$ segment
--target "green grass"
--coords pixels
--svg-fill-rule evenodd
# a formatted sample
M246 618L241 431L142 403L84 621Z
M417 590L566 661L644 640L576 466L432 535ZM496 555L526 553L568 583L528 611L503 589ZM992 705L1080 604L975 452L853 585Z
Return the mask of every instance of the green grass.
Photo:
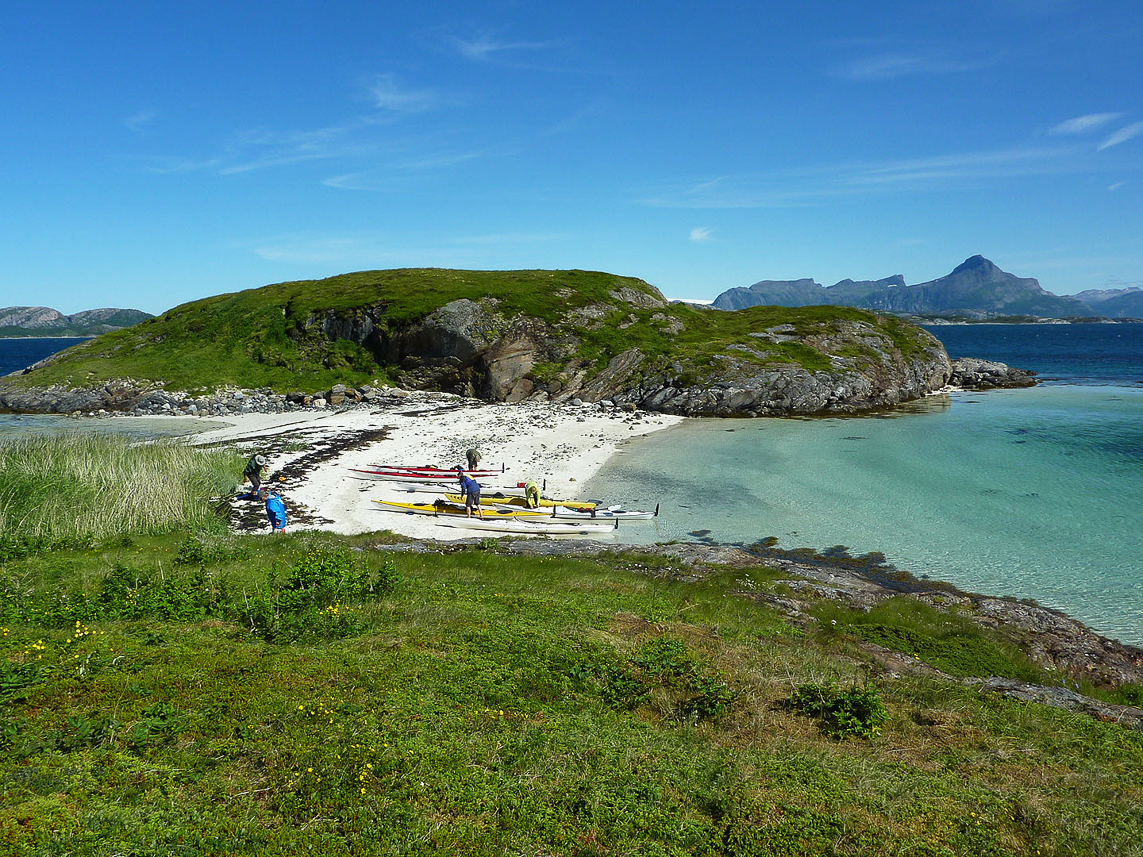
M544 383L576 370L572 358L597 372L610 358L632 347L644 353L643 374L677 373L676 362L689 382L719 376L725 359L771 367L801 366L813 372L830 368L829 352L855 359L860 365L879 365L875 349L852 340L845 348L829 342L842 325L862 323L870 336L909 357L934 343L920 328L860 310L843 307L755 307L732 313L678 304L642 309L612 297L611 292L621 287L652 295L654 290L641 280L587 271L459 271L436 269L406 269L346 274L322 280L283 283L205 299L176 307L147 322L74 346L43 367L5 382L17 386L90 385L125 377L164 382L169 389L208 390L226 386L317 391L336 383L393 382L401 367L391 364L387 346L410 326L449 301L493 299L499 318L485 335L496 339L514 318L526 316L544 321L556 340L572 342L571 355L537 365L532 379ZM362 322L368 316L376 320L374 351L346 339L330 339L321 330L327 319L343 326ZM818 347L794 342L773 343L750 334L781 324L791 325L799 336L815 337ZM607 310L598 323L575 324L568 313L589 305ZM760 356L730 346L745 346Z
M71 435L25 436L0 442L0 554L30 540L102 539L124 532L159 532L218 523L208 498L229 492L242 468L238 455L230 451L207 451L176 442L134 444L119 435Z
M741 585L741 574L730 572L694 585L632 573L660 562L635 555L613 561L504 557L487 548L448 554L396 554L374 550L377 538L310 535L230 537L138 536L85 551L60 551L8 562L0 615L0 711L0 839L13 853L450 854L1135 854L1143 783L1143 737L1122 728L924 678L879 678L827 641L800 633L767 611L726 595ZM807 685L859 685L883 704L889 718L870 739L848 738L794 704ZM298 622L287 634L268 634L257 599Z
M116 535L73 543L49 527L50 548L0 555L0 852L25 855L557 854L562 855L1138 855L1143 816L1143 734L1074 714L1013 701L937 678L887 675L861 648L868 638L909 640L919 657L947 657L967 676L1003 663L1028 669L1000 636L899 598L864 616L823 608L808 632L739 593L792 593L775 569L714 569L694 583L667 558L633 552L603 559L510 556L494 538L468 548L422 552L390 551L393 535L233 535L216 525L177 530L131 518ZM123 466L130 482L147 463L137 456Z

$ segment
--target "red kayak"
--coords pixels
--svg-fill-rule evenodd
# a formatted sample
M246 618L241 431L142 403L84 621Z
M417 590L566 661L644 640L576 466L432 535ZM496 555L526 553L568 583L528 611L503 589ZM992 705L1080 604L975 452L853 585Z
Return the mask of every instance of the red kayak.
M428 473L451 476L457 472L456 468L442 468L434 466L405 466L373 464L369 467L378 471L391 472ZM504 465L499 470L489 469L477 469L473 470L465 469L463 472L471 476L490 476L502 474L506 469Z
M459 472L455 470L403 470L350 468L351 471L371 478L411 482L426 482L455 481ZM464 474L476 478L492 477L501 475L499 471L464 471Z

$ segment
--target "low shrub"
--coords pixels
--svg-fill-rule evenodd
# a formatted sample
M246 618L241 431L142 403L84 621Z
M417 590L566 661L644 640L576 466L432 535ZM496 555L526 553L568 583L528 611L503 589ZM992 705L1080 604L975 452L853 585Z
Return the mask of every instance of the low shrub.
M797 686L787 704L793 710L819 719L825 732L837 738L853 736L869 739L875 737L889 717L878 690L870 685L855 686L843 691L833 680L824 684L808 683Z
M282 579L272 574L266 589L245 600L244 617L252 633L268 642L285 643L307 640L327 640L344 638L360 632L364 625L344 604L378 598L390 592L397 584L396 566L388 560L373 574L351 551L345 548L312 550L295 563Z

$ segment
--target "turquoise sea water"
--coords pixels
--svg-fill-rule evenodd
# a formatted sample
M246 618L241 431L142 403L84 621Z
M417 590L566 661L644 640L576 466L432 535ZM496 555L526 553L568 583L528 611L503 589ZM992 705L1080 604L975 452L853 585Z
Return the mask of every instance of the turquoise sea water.
M602 472L584 486L582 494L638 507L661 505L661 516L654 524L621 526L619 538L630 543L707 538L720 542L749 543L775 535L781 548L846 546L855 554L880 551L897 567L983 593L1030 598L1064 611L1105 634L1138 646L1143 640L1143 325L1083 325L1007 328L955 329L968 344L945 344L950 353L998 359L1013 337L1026 356L1004 362L1049 374L1037 361L1034 342L1041 335L1053 362L1051 382L1031 389L938 395L890 414L866 417L801 419L694 420L630 443Z

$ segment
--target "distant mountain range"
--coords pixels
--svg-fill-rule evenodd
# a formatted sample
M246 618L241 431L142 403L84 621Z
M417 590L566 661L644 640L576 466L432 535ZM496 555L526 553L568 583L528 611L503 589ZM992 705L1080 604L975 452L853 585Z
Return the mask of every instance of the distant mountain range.
M897 314L962 316L980 319L1007 316L1066 318L1100 316L1112 318L1143 318L1143 290L1136 287L1118 290L1088 291L1072 296L1059 296L1044 290L1036 279L1018 277L1002 270L983 256L977 255L968 259L943 278L908 286L901 274L882 279L857 281L846 279L826 288L811 279L784 281L763 280L749 287L734 288L719 294L712 303L717 308L731 310L757 305L796 307L815 305L841 305Z
M0 308L0 338L36 336L41 337L68 336L92 336L131 326L155 316L135 309L103 308L88 310L68 315L47 307L31 307L17 306Z
M1143 288L1135 287L1130 287L1125 289L1107 290L1088 290L1073 296L1101 315L1113 318L1143 318Z

